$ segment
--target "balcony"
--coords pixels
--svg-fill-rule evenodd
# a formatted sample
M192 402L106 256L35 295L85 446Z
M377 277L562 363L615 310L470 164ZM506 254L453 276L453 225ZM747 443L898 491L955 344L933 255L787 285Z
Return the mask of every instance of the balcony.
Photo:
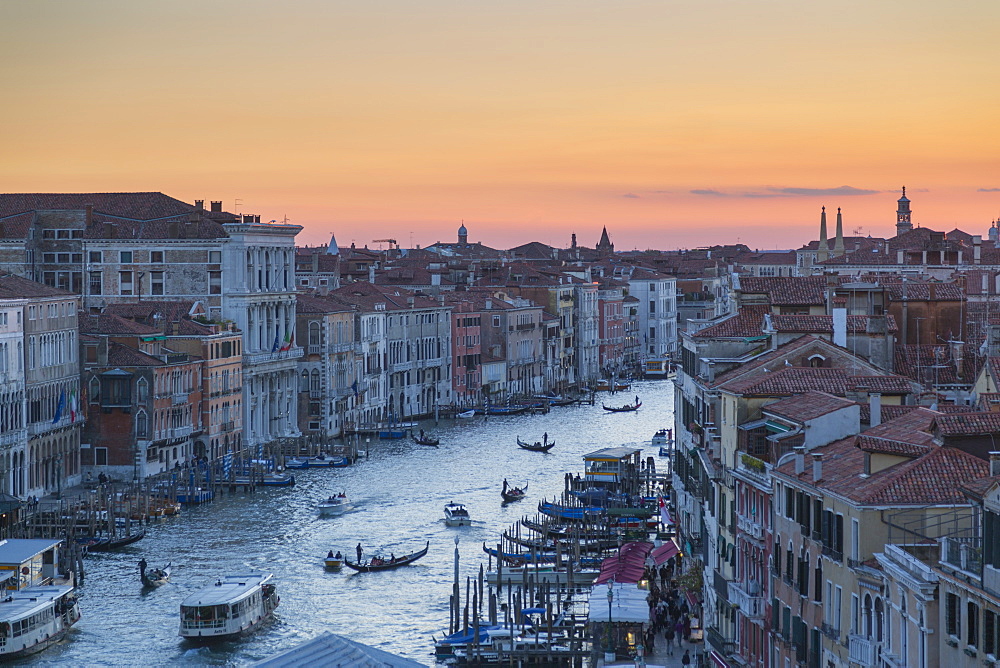
M23 429L16 429L0 434L0 447L5 448L12 447L20 443L26 442L27 438L27 430Z
M879 653L879 643L870 638L853 634L849 636L849 659L851 663L856 663L863 667L874 667L876 664L876 659Z
M983 564L982 560L981 539L977 538L964 538L944 537L940 539L941 544L940 559L941 564L956 569L960 570L977 578L981 577Z
M220 431L224 433L232 432L235 427L235 421L229 421L223 422L220 426Z
M182 427L178 427L165 430L167 439L182 439L187 437L191 434L193 430L191 426L186 426Z
M831 639L835 642L839 642L840 634L840 629L835 628L830 624L824 621L821 625L821 632L826 636Z
M739 608L740 612L749 619L761 619L764 617L765 605L765 601L764 597L754 594L749 593L745 583L729 582L728 600ZM754 583L754 587L759 591L760 587Z
M180 405L188 403L189 399L189 395L186 393L176 393L172 395L172 405Z
M723 655L731 655L737 653L737 643L732 639L727 637L714 627L709 627L707 634L708 643Z
M737 513L737 529L758 540L763 540L764 531L762 524L756 521L749 516Z
M281 351L252 353L243 355L242 359L245 366L251 366L268 362L282 360L294 360L302 357L304 351L302 347L298 346L293 346L287 350Z

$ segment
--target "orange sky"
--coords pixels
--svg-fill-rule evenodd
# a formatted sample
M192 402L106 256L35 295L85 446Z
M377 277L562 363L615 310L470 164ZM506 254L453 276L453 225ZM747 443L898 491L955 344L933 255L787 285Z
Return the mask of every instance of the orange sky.
M222 199L226 208L302 224L300 243L326 242L333 231L341 244L393 237L404 245L451 241L463 219L472 239L501 249L535 240L565 247L575 231L579 244L594 246L605 224L617 249L683 247L740 241L756 248L794 248L816 236L820 206L843 207L847 232L890 235L900 186L907 185L916 223L947 231L956 226L982 235L1000 214L1000 60L995 56L1000 3L989 1L890 0L819 3L785 0L443 2L285 0L68 2L35 0L0 7L6 37L0 44L1 127L0 178L5 192L158 190L187 201Z

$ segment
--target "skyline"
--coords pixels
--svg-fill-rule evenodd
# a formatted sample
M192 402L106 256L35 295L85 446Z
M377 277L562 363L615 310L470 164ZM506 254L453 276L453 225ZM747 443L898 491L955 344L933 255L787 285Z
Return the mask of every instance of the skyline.
M843 208L845 234L892 236L900 188L907 185L915 225L984 235L1000 213L1000 154L995 119L1000 108L992 30L1000 16L996 3L846 2L823 8L792 2L509 2L474 5L455 2L353 4L307 0L283 4L225 1L206 3L11 3L0 9L11 34L0 49L6 104L1 117L10 132L0 159L4 192L109 192L157 190L186 201L222 200L226 209L304 225L299 245L326 243L333 232L341 246L394 237L403 247L452 240L464 220L471 240L502 249L535 240L565 248L574 232L580 245L593 246L606 226L617 249L678 248L741 242L755 249L796 248L817 237L820 207Z

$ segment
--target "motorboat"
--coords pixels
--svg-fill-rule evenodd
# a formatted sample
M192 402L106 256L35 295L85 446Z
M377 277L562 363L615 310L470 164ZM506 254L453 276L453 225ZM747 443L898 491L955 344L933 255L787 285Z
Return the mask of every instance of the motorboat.
M277 594L272 573L252 573L222 576L213 584L185 598L180 607L180 636L194 640L218 640L237 637L255 630L263 622L271 617L280 600Z
M234 484L245 486L255 485L260 486L291 486L295 484L295 476L287 473L263 473L265 474L243 475L238 475L234 477Z
M321 516L333 516L340 515L349 510L352 506L345 492L339 494L330 496L326 499L317 505Z
M464 411L456 414L456 418L465 419L470 419L474 417L476 413L476 409L469 409L471 410Z
M8 591L0 602L0 660L6 660L39 652L62 639L69 628L79 620L80 613L73 585L48 585ZM12 575L16 575L16 571L6 571Z
M171 562L162 568L157 568L147 569L147 564L144 558L139 563L140 575L140 579L144 587L153 588L157 588L165 584L169 581L171 573Z
M467 526L471 525L471 518L464 504L452 502L448 502L444 507L445 522L447 526Z
M659 450L658 454L661 456L670 456L673 450L674 440L672 436L672 429L663 428L657 431L651 439L651 445L658 446Z
M337 551L335 555L332 549L325 558L324 561L324 568L333 572L339 572L342 568L344 561L343 556L340 551Z

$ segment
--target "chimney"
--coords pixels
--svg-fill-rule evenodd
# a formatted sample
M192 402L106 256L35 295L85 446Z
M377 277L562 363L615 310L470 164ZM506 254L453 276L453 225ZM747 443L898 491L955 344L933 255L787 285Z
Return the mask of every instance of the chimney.
M847 348L847 309L843 307L836 307L832 309L833 333L833 343L841 347Z
M222 201L211 201L210 206L211 212L222 212Z
M485 310L491 310L492 308L492 300L488 298L488 299L485 300Z
M973 245L973 264L981 264L982 235L975 235L972 237Z
M312 268L311 270L313 274L318 274L319 270L319 254L315 252L311 254L311 260L312 260L311 264Z
M897 264L901 265L904 264L904 250L897 250Z
M408 307L412 309L413 308L415 307L415 298L413 297L408 297L407 299L407 303Z
M1000 475L1000 452L994 451L989 452L990 476L996 476Z
M194 200L195 208L200 211L205 209L204 208L204 200Z
M93 204L85 204L85 225L88 229L93 221Z
M871 428L881 424L881 393L869 393L870 418L869 422Z
M813 482L819 482L822 478L822 453L812 453L813 463L812 462L813 472Z
M109 222L104 222L104 238L115 238L115 232L113 224Z
M571 236L571 248L576 250L577 246L577 242L576 235L574 232Z
M805 449L804 446L795 446L793 449L794 453L795 469L795 475L801 475L804 471L804 453Z
M435 274L431 274L431 286L441 286L441 275L437 273L433 273Z

